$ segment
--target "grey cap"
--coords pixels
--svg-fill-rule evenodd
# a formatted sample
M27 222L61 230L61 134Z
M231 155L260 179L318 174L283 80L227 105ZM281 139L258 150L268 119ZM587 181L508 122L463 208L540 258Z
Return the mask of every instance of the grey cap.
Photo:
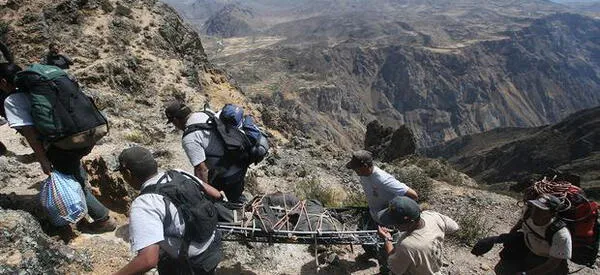
M184 118L188 116L191 112L191 109L183 103L179 101L173 101L166 104L165 113L165 114L167 118L167 123L172 123L175 118Z
M131 171L137 175L144 174L148 172L156 171L157 167L157 163L152 154L148 149L139 146L135 146L123 150L120 154L118 158L119 163L118 170L127 169Z
M555 211L559 209L562 205L562 202L555 196L548 194L543 194L534 200L529 200L528 202L532 205L540 209L544 210Z
M372 166L373 160L372 153L366 150L359 150L353 152L351 160L346 164L346 168L350 169L354 169L359 168L365 166Z

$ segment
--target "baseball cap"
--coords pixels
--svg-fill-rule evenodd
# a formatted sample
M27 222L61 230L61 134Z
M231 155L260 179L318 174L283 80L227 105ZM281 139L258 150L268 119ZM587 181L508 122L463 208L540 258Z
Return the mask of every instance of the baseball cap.
M152 154L148 149L139 146L135 146L123 150L120 154L118 158L119 163L118 170L126 168L136 175L144 175L153 172L157 171L157 163Z
M165 110L165 114L167 118L167 123L172 123L175 118L183 118L190 114L191 113L191 109L183 103L179 101L172 101L167 104Z
M351 160L346 164L346 168L351 169L355 169L364 166L371 166L373 161L372 154L371 152L364 150L359 150L353 152Z
M543 194L536 199L534 200L529 200L528 202L532 205L540 209L545 210L549 210L554 211L558 209L562 204L562 202L555 196L548 194Z
M378 212L377 216L379 220L383 225L388 226L404 224L414 221L418 220L420 217L420 208L418 204L413 200L407 197L403 196L397 196L390 201L387 209L382 210Z

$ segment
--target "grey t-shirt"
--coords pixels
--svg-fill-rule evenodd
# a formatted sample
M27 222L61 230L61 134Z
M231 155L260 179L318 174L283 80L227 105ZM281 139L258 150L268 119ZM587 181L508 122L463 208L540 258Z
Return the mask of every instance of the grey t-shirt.
M222 142L215 132L208 130L198 130L183 137L182 144L183 148L191 163L194 167L203 162L205 162L209 169L217 169L216 165L216 161L224 155L224 148ZM202 112L201 112L191 114L186 123L186 127L193 124L206 123L210 116ZM232 165L225 171L220 171L219 174L225 177L239 172L242 168L236 165Z
M374 166L373 173L368 176L360 176L360 182L367 199L368 204L371 215L374 220L379 223L377 216L378 212L388 207L390 201L397 196L404 196L409 188L407 185L399 181L389 174L376 166Z

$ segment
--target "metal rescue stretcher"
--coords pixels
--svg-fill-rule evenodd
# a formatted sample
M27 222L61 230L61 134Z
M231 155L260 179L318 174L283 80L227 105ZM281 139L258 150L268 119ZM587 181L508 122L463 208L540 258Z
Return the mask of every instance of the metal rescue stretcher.
M368 214L368 207L354 207L327 209L314 200L301 200L290 206L286 205L274 205L270 203L265 203L264 196L257 196L247 204L236 207L233 220L219 222L218 229L222 234L224 241L244 242L303 244L330 245L379 244L383 243L383 239L379 237L376 230L360 230L363 216Z

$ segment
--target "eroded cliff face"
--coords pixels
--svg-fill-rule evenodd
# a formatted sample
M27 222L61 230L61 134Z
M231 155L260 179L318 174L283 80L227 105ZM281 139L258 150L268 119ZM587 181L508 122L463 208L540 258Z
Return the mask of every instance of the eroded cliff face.
M579 180L588 193L598 197L600 182L600 176L598 170L600 159L600 146L598 142L600 138L600 106L576 112L555 125L532 128L521 128L499 129L474 135L465 136L435 147L430 148L424 152L427 156L447 158L457 169L470 175L482 183L517 182L523 182L535 176L546 175L552 177L554 172L546 173L550 169L555 169L579 176Z
M469 45L451 48L439 48L404 46L369 46L350 40L331 47L325 43L307 42L310 46L292 46L283 42L270 48L223 58L241 84L251 90L264 91L263 97L272 97L274 93L282 93L310 111L306 115L310 120L302 123L317 125L308 129L311 136L321 136L345 146L360 144L359 136L365 131L365 125L375 118L390 126L408 125L415 135L420 147L431 146L460 136L507 126L537 126L555 122L576 111L600 104L600 41L600 21L574 14L557 14L536 20L530 26L519 31L506 32L502 39L475 42ZM332 137L331 129L340 129L340 136Z

